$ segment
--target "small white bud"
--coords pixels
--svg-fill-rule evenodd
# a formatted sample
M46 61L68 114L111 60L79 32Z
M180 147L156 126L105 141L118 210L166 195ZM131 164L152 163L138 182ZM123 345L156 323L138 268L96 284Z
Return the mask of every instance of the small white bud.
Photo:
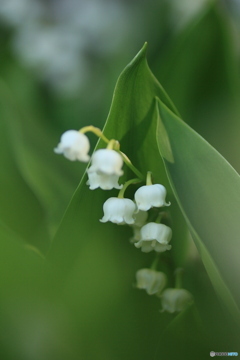
M134 223L133 214L136 210L136 206L134 202L131 199L121 198L112 197L107 200L106 201L103 206L104 215L102 219L100 221L105 223L105 222L109 221L113 223L120 224L132 224Z
M103 189L104 190L110 190L114 188L116 189L120 189L124 186L118 184L119 176L114 174L113 175L99 174L95 172L90 172L87 170L88 175L88 179L87 184L91 190L93 190L99 188Z
M159 184L156 184L152 185L146 185L141 187L136 191L135 195L135 199L137 206L139 210L148 211L150 208L155 207L169 206L170 204L171 203L166 203L165 199L167 194L166 189L163 185Z
M153 250L157 252L163 252L171 249L171 245L168 245L172 237L172 229L167 226L163 224L159 224L151 222L142 227L140 233L140 239L137 243L133 244L138 248L141 248L142 251L147 253Z
M55 147L54 152L58 154L62 154L68 159L72 161L79 160L79 161L88 162L90 158L88 154L90 148L90 144L88 139L86 135L79 132L75 130L69 130L65 132L64 132L61 137L60 142L56 148Z
M150 295L156 294L160 294L164 287L165 287L167 280L166 275L162 272L157 271L150 269L141 269L137 271L136 276L137 283L136 286L139 289L144 289Z
M188 291L184 289L173 288L169 288L165 290L164 290L161 296L160 295L162 306L162 312L166 311L170 313L179 312L183 310L188 306L193 303L193 298L192 294Z
M123 160L120 154L114 150L108 149L100 149L95 152L94 153L92 157L92 166L88 169L88 173L94 172L98 174L115 175L120 176L124 173L121 169L123 165Z

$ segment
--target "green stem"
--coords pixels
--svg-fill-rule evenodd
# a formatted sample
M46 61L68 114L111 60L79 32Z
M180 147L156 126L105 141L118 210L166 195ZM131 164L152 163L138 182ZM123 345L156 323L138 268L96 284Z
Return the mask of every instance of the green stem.
M111 139L108 144L107 147L107 149L112 150L118 151L120 147L120 145L118 141L114 139Z
M139 179L144 180L145 178L143 174L133 165L128 157L123 152L119 151L118 151L122 156L124 163L137 175Z
M157 269L157 266L160 258L160 254L156 254L156 256L152 264L150 269L155 270Z
M146 184L147 185L152 185L152 172L148 171L147 173Z
M91 125L89 126L87 126L80 129L79 132L83 134L87 132L91 132L93 133L97 136L101 138L104 142L108 144L110 141L102 132L100 129Z
M182 278L184 270L181 268L177 268L175 271L175 288L179 289L182 288Z
M124 184L122 189L119 191L118 198L124 198L124 195L125 191L129 185L138 183L142 181L142 180L138 178L134 178L134 179L129 180Z
M142 173L133 165L128 157L124 153L120 151L120 145L118 141L113 139L109 140L102 132L100 129L91 125L82 128L78 131L81 133L91 132L93 133L100 138L108 145L107 148L108 149L112 149L120 153L122 157L125 164L142 180L144 180L144 177Z
M155 221L155 223L160 224L164 215L164 213L162 212L160 212L157 217Z

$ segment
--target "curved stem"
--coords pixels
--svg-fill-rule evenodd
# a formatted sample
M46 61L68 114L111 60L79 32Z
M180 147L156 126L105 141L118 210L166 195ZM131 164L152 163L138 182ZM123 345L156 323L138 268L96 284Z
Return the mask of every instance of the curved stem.
M87 126L80 129L79 132L84 134L84 133L88 132L92 132L93 133L97 136L101 138L105 143L109 144L110 140L104 135L100 129L91 125L89 126Z
M138 178L134 178L134 179L129 180L125 183L120 191L119 190L118 198L124 198L124 195L125 191L129 185L138 183L142 181L142 180Z
M155 221L155 223L160 224L162 220L164 213L162 212L160 212L157 217Z
M108 149L112 149L120 153L122 157L125 164L142 180L144 180L144 177L142 173L133 165L128 157L124 153L120 151L120 145L118 141L113 139L109 140L102 132L100 129L91 125L82 128L78 131L81 133L91 132L93 133L100 138L108 145L107 147Z
M137 175L139 179L144 180L145 178L143 174L132 164L130 160L126 155L126 154L120 151L118 151L122 156L124 163Z
M149 171L147 173L146 181L146 185L152 185L152 173L153 172Z
M108 142L107 149L112 150L118 151L120 147L120 145L118 141L114 139L112 139Z

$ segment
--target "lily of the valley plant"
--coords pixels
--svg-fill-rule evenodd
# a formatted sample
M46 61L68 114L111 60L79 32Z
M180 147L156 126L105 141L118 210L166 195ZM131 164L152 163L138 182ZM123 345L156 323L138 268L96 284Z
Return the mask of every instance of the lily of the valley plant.
M68 130L61 137L60 142L54 150L56 154L62 154L68 159L72 161L79 160L77 161L87 162L91 159L89 155L90 145L89 140L85 133L91 131L106 143L106 148L97 150L92 154L90 167L87 169L88 179L87 184L90 190L100 188L103 190L119 189L118 196L108 198L103 205L103 216L100 220L103 224L109 221L115 224L122 225L126 224L132 227L133 231L133 236L130 240L134 245L144 253L155 252L157 256L150 269L144 268L137 271L136 276L136 287L139 289L144 289L148 295L156 295L161 299L162 307L162 311L167 311L171 313L181 311L191 304L193 300L192 295L186 290L181 288L181 282L182 270L176 270L176 281L175 288L168 288L164 290L167 283L167 278L164 273L156 270L157 264L160 254L171 249L170 243L172 236L172 229L167 225L162 223L162 212L157 212L155 219L148 220L148 211L153 208L169 207L171 202L166 202L167 190L162 184L152 184L152 172L149 170L145 176L133 165L128 157L120 151L120 145L118 141L114 139L107 139L100 129L92 126L86 126L79 130ZM123 184L119 184L120 178L124 173L123 168L124 164L128 166L137 177L130 179ZM134 200L123 197L126 190L131 184L139 184L141 185L135 193Z

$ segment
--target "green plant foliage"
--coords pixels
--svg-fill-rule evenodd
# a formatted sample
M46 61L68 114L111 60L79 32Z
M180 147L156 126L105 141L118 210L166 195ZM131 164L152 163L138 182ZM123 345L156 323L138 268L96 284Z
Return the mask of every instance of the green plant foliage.
M50 124L44 116L41 101L34 83L30 78L23 78L17 67L13 67L12 70L18 80L18 86L13 89L4 82L0 82L0 108L4 129L4 137L8 136L8 147L11 143L11 152L14 158L15 166L31 192L33 193L44 211L45 221L52 236L58 226L65 209L77 184L78 176L82 174L84 169L83 165L77 166L68 162L64 159L56 156L53 152L53 147L57 145L60 136L57 137Z
M159 346L157 350L157 354L158 358L162 357L163 358L175 359L177 357L181 359L189 360L193 358L197 360L203 359L211 350L211 345L209 349L209 341L206 335L200 318L197 310L194 305L188 308L176 316L170 323L167 327L164 332L160 337ZM171 345L174 343L174 346Z
M6 118L4 110L6 106L0 106L0 114L1 118L0 131L1 150L0 157L1 165L0 180L1 184L0 193L0 201L1 205L0 210L0 220L4 223L17 234L26 242L38 247L41 251L45 251L49 246L49 238L46 225L45 213L42 207L34 193L25 181L20 172L16 164L9 134L7 130Z
M120 76L117 83L110 112L104 128L104 134L109 138L114 138L120 141L122 151L128 155L133 163L145 174L150 168L154 175L154 181L162 183L170 190L166 177L165 172L157 146L155 137L156 125L153 120L155 108L154 101L155 95L159 96L164 103L175 112L177 112L165 92L149 70L145 57L146 51L146 44L139 53L126 68ZM110 239L114 239L129 238L129 230L124 227L117 228L111 224L102 225L99 220L102 216L102 205L107 198L117 193L113 191L89 191L86 185L87 178L85 174L78 188L75 193L64 217L54 241L49 255L53 262L57 263L62 272L66 274L78 257L84 243L96 238L100 241L99 236ZM181 221L176 217L175 229L177 233L185 233L183 222L179 210L174 204L174 198L172 198L173 206L173 210L180 216ZM133 177L133 174L126 172L124 179L128 178ZM97 148L105 145L100 141L97 146Z
M163 183L167 188L170 196L174 234L173 245L175 267L178 263L175 259L180 258L180 265L184 261L186 234L186 226L182 216L185 216L189 229L193 234L205 267L215 288L230 312L237 319L239 315L236 303L236 282L229 284L229 277L231 273L236 280L236 267L226 272L219 269L219 264L223 259L217 258L222 252L218 249L217 236L211 241L215 232L214 227L218 219L217 210L211 202L210 192L212 187L216 185L216 180L209 184L207 196L203 196L203 175L193 174L195 168L193 164L184 163L184 155L187 160L194 157L188 145L188 137L181 141L181 145L186 148L182 153L180 148L177 154L171 151L172 140L167 126L158 128L158 138L156 138L157 123L160 119L156 109L156 96L160 97L164 109L168 116L164 118L171 131L172 116L178 120L177 112L161 87L156 81L148 68L145 57L146 45L119 76L116 87L111 108L103 133L110 138L117 138L120 142L122 151L126 153L137 167L145 174L150 168L153 172L155 181ZM118 301L116 295L121 288L123 293L127 291L124 282L125 276L117 271L116 248L120 259L125 259L127 250L130 261L127 265L128 271L134 272L144 259L140 252L136 258L136 250L126 243L131 233L127 227L120 227L113 224L102 224L98 222L102 215L102 206L104 201L111 196L116 196L116 191L89 190L86 185L87 178L85 174L69 205L49 252L49 259L57 270L60 287L63 280L65 285L64 297L77 314L79 321L83 323L91 302L96 298L97 292L99 305L98 311L94 314L96 330L103 324L107 325L112 315L111 310L106 308L106 299L112 299L114 303ZM180 182L182 195L176 194L176 189L171 177L169 184L164 171L162 156L165 164L166 158L170 165L174 162L181 174L174 173L174 180ZM206 211L206 207L213 215L213 221L207 218L200 233L193 226L190 219L199 219L200 225ZM209 148L226 165L225 160L203 140L197 134L192 140L193 151L199 142L194 138L201 139L203 146L202 152L208 152ZM177 145L181 140L181 130L187 128L181 120L177 121L182 126L172 135ZM111 269L111 276L104 272L104 264L101 271L94 267L95 263L110 264L106 267ZM77 285L80 280L85 286L84 295L80 294ZM162 317L159 321L162 325L162 331L170 319ZM84 254L88 253L92 248L92 257L90 262ZM125 171L124 180L131 177L130 171ZM173 328L172 339L176 338L178 331ZM156 319L150 323L153 328L157 328ZM107 333L113 340L116 333L114 330L111 334ZM195 328L195 320L191 319L191 328ZM179 203L181 212L176 204L173 193ZM100 140L96 148L105 146ZM137 304L135 311L140 311L141 304ZM186 204L188 205L189 218L186 214ZM82 312L76 312L81 303ZM145 318L144 323L149 327L149 321ZM199 197L192 203L193 195ZM117 290L113 279L117 280L118 286ZM138 340L143 340L142 335L138 334ZM156 340L160 343L164 342L164 338ZM227 243L225 241L225 251L228 252ZM122 303L126 301L119 293ZM103 333L100 341L105 342ZM215 157L211 163L212 169L215 161ZM197 166L201 158L197 156ZM226 201L226 191L222 198ZM111 263L110 259L115 259L116 263ZM104 314L104 318L99 315L99 311ZM129 322L128 331L133 324ZM233 266L237 266L236 257ZM206 166L211 161L207 158ZM109 279L104 284L103 278ZM183 207L182 198L186 202ZM231 171L238 177L228 164ZM113 295L110 289L115 289ZM220 237L220 230L216 234ZM124 337L120 329L123 342ZM191 339L191 332L187 332ZM218 164L216 169L221 170ZM197 180L200 185L196 187ZM222 245L224 237L220 240ZM202 171L205 176L207 171ZM129 198L133 193L129 192ZM213 249L217 249L216 255ZM191 194L194 189L196 193ZM225 210L229 211L228 206Z
M229 137L237 131L228 154L234 153L239 125L234 119L237 113L236 98L239 88L236 65L228 25L219 5L215 2L178 37L172 38L172 46L165 48L165 55L155 61L154 67L159 69L157 73L186 122L191 124L192 129L182 120L175 106L149 69L146 58L146 44L119 76L114 92L111 106L103 131L106 138L119 140L122 150L145 177L148 170L153 172L153 182L163 184L167 189L167 201L171 202L169 221L173 230L172 249L162 254L157 269L166 273L168 280L167 287L174 287L174 270L179 266L185 269L182 286L193 294L194 304L179 314L160 313L161 299L156 296L148 296L144 290L135 289L135 275L137 270L150 267L155 257L154 253L144 254L128 241L133 234L131 227L99 222L103 215L103 203L110 197L117 196L118 191L89 190L87 184L86 164L73 163L53 153L62 131L87 125L100 126L102 112L108 97L103 100L101 106L89 95L82 104L78 96L69 101L48 97L29 72L14 61L7 63L9 53L2 60L0 92L0 138L3 150L0 154L2 169L0 176L0 315L2 322L0 329L0 358L4 360L26 359L53 360L113 360L202 359L212 351L238 351L239 333L239 308L240 292L238 283L240 247L239 243L240 187L239 176L223 157L198 133L208 133L210 138L217 127L216 144L225 149L229 143L224 139L225 129ZM124 174L120 179L120 183L136 177L125 165ZM132 199L138 185L132 185L126 189L125 197ZM94 150L105 147L105 143L99 139ZM231 126L227 125L226 114L231 118ZM50 245L50 233L55 235ZM110 65L115 69L117 62ZM224 119L223 129L220 123Z
M240 254L239 239L240 225L239 221L240 209L240 180L239 176L226 160L200 136L182 121L163 104L158 102L160 107L159 124L157 134L158 145L165 163L166 169L173 189L199 251L201 257L215 289L237 321L239 321L239 310L236 304L239 304L240 296L238 284L238 261Z
M181 32L175 34L166 44L164 51L160 51L150 63L154 73L173 100L185 122L189 124L227 158L239 172L239 142L238 138L239 126L239 67L236 55L238 46L235 40L233 28L227 13L220 3L212 2L210 6L205 7L191 23ZM231 144L225 140L231 138Z

